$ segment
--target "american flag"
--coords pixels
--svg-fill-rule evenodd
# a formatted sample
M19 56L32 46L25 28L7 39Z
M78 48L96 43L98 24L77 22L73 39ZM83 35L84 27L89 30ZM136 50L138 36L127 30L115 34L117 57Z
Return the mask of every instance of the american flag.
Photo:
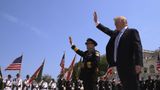
M159 71L160 73L160 57L158 53L157 62L157 71Z
M64 73L64 69L65 59L65 53L64 53L61 60L60 64L61 68L61 73Z
M111 76L113 75L113 67L111 67L107 69L107 71L103 77L105 79L106 79Z
M22 60L23 55L21 55L21 56L15 59L5 70L21 70L21 66Z
M75 62L76 58L76 55L75 55L72 61L70 66L69 67L67 72L65 73L64 78L65 80L69 81L70 80L72 75Z

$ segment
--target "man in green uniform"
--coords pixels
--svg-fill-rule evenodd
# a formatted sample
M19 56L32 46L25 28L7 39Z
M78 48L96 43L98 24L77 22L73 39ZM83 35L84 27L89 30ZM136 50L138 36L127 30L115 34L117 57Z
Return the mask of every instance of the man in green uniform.
M87 50L85 51L83 51L77 48L72 42L72 38L70 36L69 38L71 46L71 47L76 53L82 57L83 57L83 60L81 66L81 70L79 78L82 80L83 80L84 88L84 90L95 90L96 88L97 75L98 71L98 63L100 59L100 55L99 51L95 50L96 45L97 47L97 42L94 40L90 38L88 38L85 44L86 44Z

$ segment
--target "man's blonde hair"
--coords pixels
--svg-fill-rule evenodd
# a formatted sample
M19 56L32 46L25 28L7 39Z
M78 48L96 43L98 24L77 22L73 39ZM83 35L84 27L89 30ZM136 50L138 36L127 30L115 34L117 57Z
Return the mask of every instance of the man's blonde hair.
M123 21L126 25L127 23L127 18L123 16L118 16L114 18L114 22L118 21L116 20L120 20Z

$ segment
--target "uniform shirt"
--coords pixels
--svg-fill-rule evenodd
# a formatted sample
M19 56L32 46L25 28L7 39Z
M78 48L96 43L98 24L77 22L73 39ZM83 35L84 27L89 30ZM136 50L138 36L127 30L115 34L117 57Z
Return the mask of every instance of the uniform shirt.
M55 89L56 87L56 82L51 81L49 84L49 85L51 89Z
M79 49L74 45L73 44L71 48L78 54L82 57L83 57L82 66L81 64L82 68L88 69L92 70L91 69L95 70L94 69L98 68L98 63L100 60L100 55L99 51L95 50L94 50L91 52L90 53L87 49L87 51L83 51Z
M21 87L22 85L22 79L20 78L16 78L15 84L17 87Z
M44 81L42 83L42 89L47 89L48 87L48 83Z
M20 78L16 78L15 81L15 85L18 90L22 90L22 79Z
M25 79L23 85L24 83L24 87L28 87L29 89L30 86L29 79Z
M6 83L6 87L11 87L12 85L12 80L8 79L7 79L3 81L5 82L3 83Z
M39 86L37 82L35 81L33 81L32 84L32 89L35 90L39 90Z
M6 85L4 89L5 90L11 90L12 88L12 80L7 79L3 81Z

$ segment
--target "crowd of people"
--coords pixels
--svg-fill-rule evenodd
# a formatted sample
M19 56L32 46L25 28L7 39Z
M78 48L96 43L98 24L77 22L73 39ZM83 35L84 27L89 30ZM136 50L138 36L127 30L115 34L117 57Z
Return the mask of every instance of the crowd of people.
M30 80L30 76L28 75L27 74L26 79L22 80L19 73L17 75L16 73L16 78L13 79L11 75L9 74L7 77L7 78L2 79L1 77L0 83L1 81L0 86L0 90L56 90L56 86L57 86L55 81L56 80L52 79L48 82L47 81L42 79L40 82L38 82L35 80L34 79L31 83Z
M29 84L30 76L28 75L26 75L26 79L22 80L20 77L20 74L18 74L17 73L16 78L11 78L13 77L9 74L6 79L1 79L1 88L2 86L3 84L3 89L2 88L0 90L83 90L87 90L84 87L84 83L83 81L79 79L72 81L73 80L67 81L64 79L59 79L57 82L53 79L49 80L51 81L45 81L47 80L43 79L39 82L38 82L35 80L34 80L30 83ZM114 78L111 80L99 78L98 79L96 83L96 85L94 89L95 90L123 90L123 86L120 81L118 81L115 79ZM142 78L139 80L139 84L140 90L160 90L160 77L158 74L154 80L151 76L148 76L148 79L144 80L144 78Z
M147 77L149 78L145 79L142 77L139 81L139 85L138 83L139 89L140 90L160 90L160 77L158 74L154 80L153 77L149 76ZM99 80L97 84L97 90L124 90L123 87L122 83L119 81L117 81L114 79L110 80Z

